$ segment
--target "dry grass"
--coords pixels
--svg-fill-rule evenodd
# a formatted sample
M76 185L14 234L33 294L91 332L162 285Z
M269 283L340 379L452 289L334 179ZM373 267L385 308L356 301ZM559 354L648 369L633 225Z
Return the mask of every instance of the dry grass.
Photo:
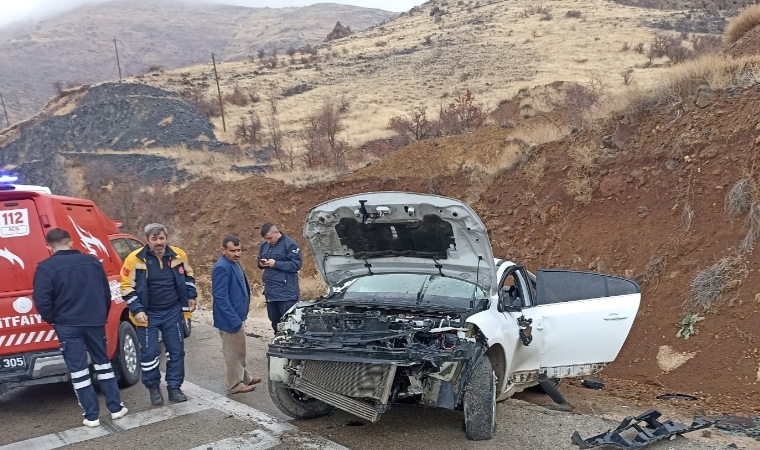
M724 294L739 287L742 281L748 276L747 262L743 254L738 252L734 254L723 258L713 265L697 273L691 284L691 290L687 305L699 307L706 311L718 307L724 299Z
M737 41L748 32L760 24L760 4L744 8L737 16L730 21L724 32L723 40L726 45L731 45Z
M313 169L303 168L301 167L291 171L287 170L278 170L267 172L266 177L274 179L282 182L287 185L299 188L330 182L336 180L346 173L345 171L334 169L317 168Z
M539 155L530 159L525 166L524 171L524 176L529 190L538 190L542 186L544 179L547 160L544 155Z
M327 99L338 99L345 95L353 107L344 115L345 137L352 145L390 136L392 132L386 128L389 119L421 105L434 112L458 93L470 88L477 100L490 110L502 100L513 97L521 87L548 84L557 80L582 83L596 77L615 89L619 86L619 72L633 65L643 65L647 59L645 55L631 53L624 58L610 48L618 48L625 42L650 42L655 30L637 25L644 17L651 19L672 16L674 12L654 11L622 6L601 0L578 0L572 4L573 11L580 11L586 20L541 21L538 13L525 18L518 17L522 9L536 5L528 0L518 0L506 7L504 1L483 3L477 8L451 3L439 24L429 14L434 3L426 3L418 13L400 16L378 27L330 43L334 56L328 61L322 57L318 64L288 64L264 70L258 62L219 64L223 94L234 91L236 85L247 92L256 91L262 94L271 90L283 92L297 85L309 85L311 90L279 99L280 120L286 136L292 139L308 114ZM150 77L145 82L169 89L179 89L167 79L176 79L183 72L189 72L188 79L212 78L210 65L200 65ZM640 86L652 86L664 69L653 67L637 70L636 82ZM227 123L237 123L252 105L242 108L229 105ZM555 17L563 16L570 8L555 6L552 11ZM522 43L536 29L541 37L527 44ZM262 118L265 106L263 102L252 106ZM420 45L420 36L431 36L431 45ZM457 42L452 46L439 46L438 42ZM374 44L379 40L388 43L380 48ZM584 64L574 63L579 59L588 59ZM564 134L559 130L551 130L550 134ZM255 69L258 73L255 77L250 75ZM525 140L538 143L536 139Z
M665 258L661 257L654 256L648 263L643 276L642 283L652 287L655 291L659 283L660 278L666 267L666 262Z
M658 104L679 102L695 94L699 86L707 85L714 91L721 90L731 85L742 85L753 84L760 79L760 55L746 56L737 59L718 54L709 54L695 60L691 60L673 67L665 74L663 83L654 88L643 100L648 100Z
M745 251L749 251L752 249L757 238L760 234L760 204L754 202L750 207L749 211L747 215L748 231L745 237L740 244L740 248Z
M757 197L757 185L754 179L750 176L745 176L736 182L731 188L726 196L725 203L725 210L731 220L733 220L739 215L747 213L756 201Z
M235 164L242 165L253 162L245 162L238 156L233 156L227 153L213 152L206 149L198 150L191 150L183 145L169 147L153 148L144 148L126 151L100 150L94 152L100 154L143 154L154 155L177 160L177 170L185 170L195 177L199 178L208 177L223 181L234 181L249 177L251 174L242 174L231 171L230 167Z
M564 185L565 192L577 202L583 205L587 205L591 203L592 199L592 195L595 188L595 184L589 175L582 171L575 169L571 169L567 176Z
M315 299L326 294L328 289L327 285L319 273L304 275L303 273L299 279L299 285L302 299Z
M577 202L584 205L590 204L592 199L592 195L596 187L596 183L593 174L598 167L598 150L592 148L587 146L572 147L568 152L570 163L568 174L564 184L565 192Z

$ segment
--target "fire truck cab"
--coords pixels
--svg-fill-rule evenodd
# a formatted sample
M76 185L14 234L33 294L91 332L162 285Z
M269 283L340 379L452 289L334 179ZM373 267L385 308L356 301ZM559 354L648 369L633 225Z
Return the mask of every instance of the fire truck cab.
M144 244L132 236L121 233L114 222L90 200L54 195L46 187L14 185L0 181L0 395L16 387L68 381L69 374L60 351L55 331L36 312L33 300L33 278L37 264L52 255L46 246L45 233L52 228L66 229L72 237L72 247L101 261L107 274L111 290L112 305L106 325L107 351L120 385L127 386L137 383L140 378L139 347L135 329L128 316L129 311L120 294L120 273L123 257Z

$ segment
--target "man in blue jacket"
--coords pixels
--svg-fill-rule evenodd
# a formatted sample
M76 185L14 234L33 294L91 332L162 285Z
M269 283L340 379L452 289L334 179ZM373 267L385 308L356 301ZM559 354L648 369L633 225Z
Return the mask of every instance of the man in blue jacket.
M246 357L246 340L244 324L249 310L251 290L246 276L240 264L240 258L242 251L242 246L238 238L230 235L224 238L222 244L222 255L215 264L212 271L213 317L213 326L218 328L222 339L222 346L225 363L227 395L232 394L249 392L255 389L255 385L262 380L258 377L252 377L247 370Z
M45 322L54 327L60 344L60 349L68 369L80 405L84 411L83 425L90 427L99 427L99 403L91 381L88 363L88 351L113 420L123 417L128 411L121 401L119 389L106 350L105 326L111 305L111 293L107 276L99 260L72 249L70 234L63 229L55 228L46 233L46 242L53 255L39 264L36 269L33 284L33 298L37 311Z
M261 228L261 235L264 240L261 244L258 257L258 267L263 270L264 293L267 303L268 315L275 333L277 332L277 325L282 317L298 300L300 293L298 282L298 272L302 265L302 258L298 244L292 239L280 232L273 223L264 223Z

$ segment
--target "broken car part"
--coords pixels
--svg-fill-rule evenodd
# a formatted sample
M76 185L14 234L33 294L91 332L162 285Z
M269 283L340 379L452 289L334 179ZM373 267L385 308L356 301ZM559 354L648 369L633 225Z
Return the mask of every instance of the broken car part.
M653 408L635 417L627 416L615 430L609 430L605 433L583 440L577 430L572 436L572 442L583 450L599 446L614 446L627 449L638 449L655 442L688 432L694 431L712 426L714 422L698 418L694 419L691 426L670 420L663 422L657 421L661 414ZM630 430L635 430L635 436L629 439L622 434ZM643 427L640 422L644 423Z
M599 390L603 389L605 385L603 381L599 379L593 378L584 378L581 383L583 386L590 389Z
M685 394L675 393L670 393L668 394L659 395L655 398L662 400L667 400L671 399L678 400L683 400L696 401L698 398L694 396Z

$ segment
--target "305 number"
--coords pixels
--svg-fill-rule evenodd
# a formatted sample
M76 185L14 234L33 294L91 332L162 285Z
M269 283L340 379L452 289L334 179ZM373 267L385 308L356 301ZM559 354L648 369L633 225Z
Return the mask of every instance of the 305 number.
M25 362L23 356L18 356L16 357L6 358L0 359L0 367L5 369L9 369L25 367Z

